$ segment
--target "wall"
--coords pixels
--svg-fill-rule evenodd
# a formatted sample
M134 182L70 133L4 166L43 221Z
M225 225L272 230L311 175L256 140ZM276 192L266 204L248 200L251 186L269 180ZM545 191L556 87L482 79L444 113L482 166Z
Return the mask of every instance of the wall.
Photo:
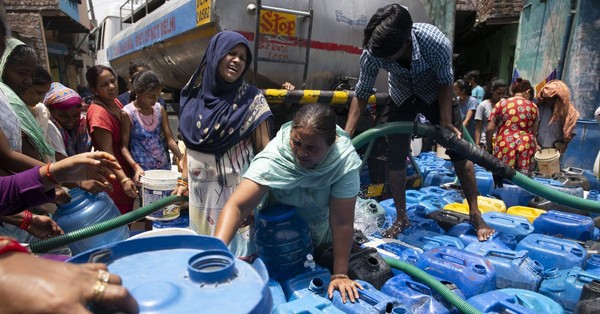
M437 26L452 42L454 37L455 19L456 5L456 1L450 0L421 0L429 16L429 23Z
M499 20L512 19L519 16L523 6L523 0L477 0L477 17L480 24L487 21L489 25L494 20Z
M41 15L34 13L15 13L9 12L7 15L7 19L13 33L17 33L19 38L36 50L38 61L46 66L46 68L49 68L46 50L46 43L43 28L43 24Z
M530 78L534 84L541 82L560 64L561 51L563 47L563 39L569 39L562 78L571 89L573 102L581 114L581 118L593 118L593 113L600 103L599 89L600 85L600 51L596 48L600 38L600 8L596 0L578 0L572 30L567 34L567 30L571 1L561 0L547 0L544 4L537 0L529 0L522 13L518 38L515 65L522 77Z

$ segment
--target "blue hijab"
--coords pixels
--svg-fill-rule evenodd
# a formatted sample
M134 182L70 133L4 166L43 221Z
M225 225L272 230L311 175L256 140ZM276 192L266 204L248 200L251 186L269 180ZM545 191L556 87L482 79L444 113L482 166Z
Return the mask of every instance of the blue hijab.
M241 126L251 113L249 109L256 96L261 90L244 82L243 77L248 70L252 60L248 42L241 34L230 31L222 31L212 38L201 62L190 80L181 92L179 124L179 130L187 147L205 153L215 154L218 161L227 150L248 137L265 120L272 117L270 111L257 118L251 127L241 130ZM226 82L217 72L219 61L231 51L237 44L243 44L247 49L247 57L245 67L239 79L232 83Z

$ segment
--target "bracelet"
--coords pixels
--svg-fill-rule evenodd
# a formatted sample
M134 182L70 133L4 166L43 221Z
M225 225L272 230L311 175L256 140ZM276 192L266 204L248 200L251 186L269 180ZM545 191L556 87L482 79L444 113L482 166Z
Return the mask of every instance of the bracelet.
M120 182L121 185L125 185L123 184L126 183L126 182L131 180L131 178L127 178L129 177L122 179Z
M46 176L50 181L56 185L60 185L60 184L56 179L54 175L53 168L52 170L53 163L47 163L46 168Z
M24 212L23 210L24 217L19 227L22 230L28 230L32 222L33 216L33 215L29 210L25 210Z
M177 182L177 187L181 186L185 186L183 187L189 188L189 186L188 182L181 179L178 179Z
M182 181L186 183L188 183L188 178L184 177L180 177L179 176L178 181Z
M336 279L349 279L349 276L345 274L332 274L330 280L331 278L331 282L332 281Z
M0 255L9 252L15 252L28 253L27 249L20 244L19 242L12 238L8 237L0 237Z

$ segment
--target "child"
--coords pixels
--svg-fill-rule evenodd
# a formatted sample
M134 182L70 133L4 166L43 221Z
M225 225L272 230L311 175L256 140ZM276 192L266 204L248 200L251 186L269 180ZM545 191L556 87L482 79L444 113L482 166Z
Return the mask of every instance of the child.
M171 167L167 153L164 149L166 143L175 156L180 159L182 155L172 135L168 122L167 112L157 101L162 89L162 82L159 76L153 71L147 70L138 73L133 80L133 91L135 95L135 100L125 106L121 112L121 121L122 137L121 150L123 155L134 171L133 181L140 185L140 179L145 170L164 169L169 170Z

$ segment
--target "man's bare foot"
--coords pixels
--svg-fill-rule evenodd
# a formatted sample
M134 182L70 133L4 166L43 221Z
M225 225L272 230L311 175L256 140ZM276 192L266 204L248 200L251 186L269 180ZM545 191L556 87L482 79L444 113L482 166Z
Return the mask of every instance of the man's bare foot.
M410 221L405 217L406 218L396 220L392 225L392 226L383 232L382 236L387 238L391 238L395 239L398 235L400 233L404 230L410 226Z
M496 231L487 225L487 224L480 215L474 215L470 217L470 224L473 226L476 231L477 237L479 241L484 241L490 238L495 232Z

